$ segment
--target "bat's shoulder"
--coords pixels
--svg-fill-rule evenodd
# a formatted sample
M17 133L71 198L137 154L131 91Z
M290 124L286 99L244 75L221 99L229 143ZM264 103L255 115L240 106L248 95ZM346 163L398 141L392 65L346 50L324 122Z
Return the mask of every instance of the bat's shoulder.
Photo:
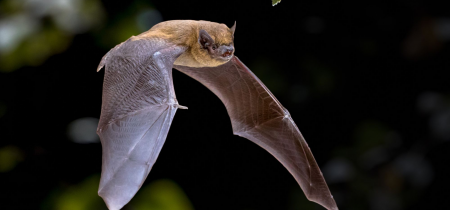
M112 56L133 57L140 57L144 56L147 57L152 55L155 53L171 46L171 44L165 40L155 38L151 38L135 39L135 37L132 37L125 41L126 42L121 43L119 47L111 49L108 53Z

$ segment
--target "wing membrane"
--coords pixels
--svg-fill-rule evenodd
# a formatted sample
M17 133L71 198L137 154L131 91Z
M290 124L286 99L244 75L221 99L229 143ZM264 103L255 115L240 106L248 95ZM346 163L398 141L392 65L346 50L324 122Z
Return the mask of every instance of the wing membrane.
M307 144L299 130L292 119L289 113L263 84L237 57L233 57L229 63L216 67L194 68L179 66L173 66L177 69L202 83L219 97L225 105L231 120L234 134L241 136L250 140L264 148L279 160L288 170L294 177L301 187L308 199L318 203L328 209L338 209L319 168Z
M165 141L168 131L177 108L165 105L164 106L156 107L150 110L145 110L126 117L107 126L101 134L103 153L102 176L99 189L99 194L105 201L111 210L118 206L122 206L128 203L141 186L145 180L156 160Z
M164 143L178 104L175 97L172 80L172 67L175 60L185 49L165 44L159 40L148 40L129 40L112 49L101 61L99 68L105 65L106 69L103 90L102 112L97 132L101 139L103 151L102 166L102 174L99 189L99 194L105 201L110 210L120 209L134 196L145 180L157 158Z

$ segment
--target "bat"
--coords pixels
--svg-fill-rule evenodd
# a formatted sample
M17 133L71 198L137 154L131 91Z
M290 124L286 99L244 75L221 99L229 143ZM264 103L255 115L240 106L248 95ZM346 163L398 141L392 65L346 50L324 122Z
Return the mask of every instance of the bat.
M308 199L321 205L330 210L337 210L338 208L308 145L288 112L267 88L234 54L234 35L236 23L230 28L223 24L205 21L181 20L173 20L159 23L146 32L132 37L116 46L103 56L96 71L100 71L105 65L101 114L97 132L101 140L102 148L102 171L98 194L102 197L110 210L118 210L128 203L143 184L158 156L164 143L174 116L177 109L188 109L179 105L175 94L172 77L172 67L198 81L212 91L223 102L230 117L234 134L248 139L265 149L282 163L295 178Z

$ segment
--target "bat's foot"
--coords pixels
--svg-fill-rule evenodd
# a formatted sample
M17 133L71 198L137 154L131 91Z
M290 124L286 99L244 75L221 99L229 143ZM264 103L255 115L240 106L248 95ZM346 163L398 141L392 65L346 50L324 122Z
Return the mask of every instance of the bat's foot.
M177 104L177 106L176 104L177 108L182 109L188 109L188 107Z

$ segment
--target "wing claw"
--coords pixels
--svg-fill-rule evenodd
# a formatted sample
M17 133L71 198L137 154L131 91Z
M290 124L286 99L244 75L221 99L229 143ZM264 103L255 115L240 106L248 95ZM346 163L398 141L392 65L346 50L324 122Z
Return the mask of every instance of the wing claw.
M183 106L178 104L177 105L176 104L177 108L182 109L188 109L188 107L187 106Z

